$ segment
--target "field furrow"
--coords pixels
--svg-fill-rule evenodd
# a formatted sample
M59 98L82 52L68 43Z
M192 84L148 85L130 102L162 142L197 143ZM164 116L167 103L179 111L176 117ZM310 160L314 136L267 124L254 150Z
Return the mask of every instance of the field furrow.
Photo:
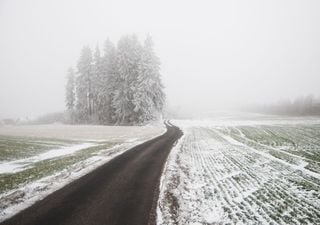
M184 137L173 151L172 156L169 160L165 174L164 187L161 191L159 203L160 221L164 224L320 224L320 181L317 166L320 160L316 157L312 158L309 154L318 155L320 151L318 125L298 125L270 125L220 126L184 126ZM307 165L313 165L313 170L309 169ZM164 197L171 196L171 200Z

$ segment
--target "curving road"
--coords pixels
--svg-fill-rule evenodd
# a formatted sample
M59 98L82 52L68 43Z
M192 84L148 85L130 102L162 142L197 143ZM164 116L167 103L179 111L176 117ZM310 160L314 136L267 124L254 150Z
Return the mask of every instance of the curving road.
M129 150L90 173L55 192L4 222L0 225L92 225L140 225L155 224L155 214L159 191L159 184L162 171L168 155L175 142L182 136L182 131L178 128L167 123L167 132L160 136L135 147Z

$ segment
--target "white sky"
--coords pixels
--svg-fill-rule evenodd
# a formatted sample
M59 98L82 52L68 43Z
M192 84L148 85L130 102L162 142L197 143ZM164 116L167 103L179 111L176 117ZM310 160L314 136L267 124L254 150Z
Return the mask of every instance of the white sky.
M135 32L142 39L148 32L152 35L162 63L162 73L168 99L170 104L188 108L198 106L205 109L222 107L251 102L272 102L282 98L295 97L312 93L320 96L320 0L289 0L243 1L239 0L207 1L200 0L190 1L163 0L159 1L143 0L120 0L110 1L90 0L86 1L76 0L69 1L65 0L0 0L0 117L15 116L34 116L48 112L64 110L64 89L67 67L74 66L79 56L82 46L88 44L94 48L97 43L102 44L108 36L115 43L121 35Z

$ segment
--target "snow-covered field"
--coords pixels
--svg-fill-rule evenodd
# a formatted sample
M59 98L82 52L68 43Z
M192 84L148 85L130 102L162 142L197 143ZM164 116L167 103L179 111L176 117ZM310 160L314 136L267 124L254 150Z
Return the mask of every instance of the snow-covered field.
M82 126L62 125L11 126L0 126L0 221L9 217L38 200L58 189L75 179L77 179L132 147L161 134L166 130L162 123L156 123L139 127Z
M161 183L161 188L157 211L158 215L158 224L194 224L306 224L320 224L320 120L312 118L302 119L294 118L288 119L273 117L269 118L239 119L229 118L193 121L171 121L183 129L184 135L170 154Z
M144 126L110 126L88 125L65 125L61 124L47 125L32 125L10 126L0 126L0 135L5 136L31 137L66 140L94 141L118 141L122 142L123 140L138 139L144 138L148 136L158 135L159 129L163 128L162 124L155 123Z

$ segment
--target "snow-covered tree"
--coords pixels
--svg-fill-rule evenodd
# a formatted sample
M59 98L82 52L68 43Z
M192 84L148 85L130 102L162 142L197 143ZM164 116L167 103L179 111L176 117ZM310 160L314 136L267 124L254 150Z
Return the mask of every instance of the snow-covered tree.
M66 90L66 105L68 110L72 110L74 109L75 101L75 80L74 71L71 67L68 71L67 79Z
M161 82L160 71L160 61L154 52L153 47L153 43L151 37L148 35L144 43L143 50L141 54L138 70L138 76L136 80L136 89L133 100L135 106L134 110L138 115L137 119L138 123L143 123L157 118L160 114L163 108L165 97L163 90L163 86Z
M165 97L161 81L160 70L160 62L153 49L153 43L150 36L147 37L143 45L141 45L136 35L127 35L120 39L116 48L110 40L106 40L102 57L99 48L96 48L93 57L90 47L84 47L82 51L77 65L76 90L76 108L77 122L82 123L116 124L121 125L125 125L142 124L155 119L161 114L163 108ZM71 95L67 90L66 94ZM74 100L72 108L74 107Z
M138 66L140 59L142 48L136 36L132 35L133 36L125 36L120 39L118 43L117 60L117 71L118 73L116 77L115 82L116 89L112 101L112 105L115 111L115 118L116 124L132 124L136 123L136 118L133 101L133 96L137 88L136 82L138 75Z
M68 121L72 123L74 122L74 116L75 98L75 78L74 71L71 67L68 71L66 89L66 94L65 98L67 110L68 116Z
M112 104L112 100L115 92L117 88L115 84L117 75L117 69L116 65L117 53L116 49L113 43L108 39L107 39L104 45L104 54L102 58L102 73L100 81L101 88L99 94L99 103L101 108L99 111L99 121L104 124L109 124L113 123L113 118L115 117L115 113Z
M103 67L103 63L99 48L97 45L93 56L92 72L91 76L92 98L92 122L98 123L99 121L98 115L101 110L101 106L100 99L99 97L101 93L103 88L101 83L102 77Z
M77 106L76 104L78 122L87 122L91 119L92 113L93 104L92 91L92 52L90 48L85 46L82 50L81 55L79 59L77 67L78 69L78 75L76 83L77 87L76 89L77 99Z

